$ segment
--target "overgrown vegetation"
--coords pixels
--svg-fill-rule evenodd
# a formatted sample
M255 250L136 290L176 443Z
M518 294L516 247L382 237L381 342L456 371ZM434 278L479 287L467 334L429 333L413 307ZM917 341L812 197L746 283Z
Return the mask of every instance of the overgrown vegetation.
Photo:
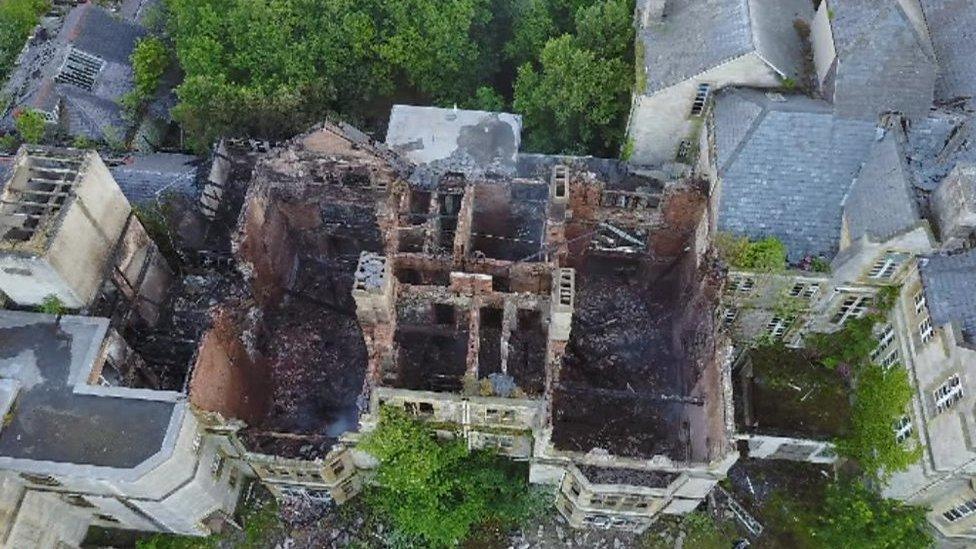
M171 208L171 197L165 195L158 198L154 204L139 204L133 205L133 211L162 254L174 268L181 264L181 258L174 241L168 220Z
M242 531L230 529L225 534L202 537L181 536L162 534L157 534L136 543L136 549L216 549L220 547L232 547L236 549L261 549L272 546L271 538L279 524L278 506L273 499L253 504L242 512L240 518L243 527Z
M176 91L180 101L174 113L195 146L206 147L220 134L278 137L294 134L332 112L367 128L381 127L393 102L450 105L496 110L510 106L525 116L526 146L542 152L583 152L613 156L619 151L633 78L633 0L405 0L394 2L379 0L167 0L167 30L186 78Z
M815 352L822 366L832 369L841 369L854 380L853 406L848 435L837 441L838 454L855 461L866 474L884 479L894 472L904 470L922 456L919 445L898 443L893 434L894 425L906 412L913 396L906 369L898 366L886 368L874 362L871 355L879 344L874 329L885 320L885 314L893 306L899 288L893 287L881 290L875 300L875 308L862 318L849 320L840 331L829 334L814 334L808 337L807 346Z
M26 40L37 23L39 16L51 8L48 0L3 0L0 4L0 80L5 81L9 74L17 57L24 46Z
M774 237L768 237L757 241L753 241L746 237L740 237L727 233L719 233L715 239L716 248L724 259L734 268L759 272L772 273L783 271L787 265L788 251L785 245L778 239Z
M60 298L52 294L45 297L37 308L38 312L46 314L60 316L66 313L67 310Z
M380 463L375 480L376 485L366 491L366 500L372 509L388 519L401 534L415 539L418 546L433 547L454 546L467 537L476 525L490 522L513 526L527 519L544 507L542 495L529 489L524 466L489 452L469 451L463 439L438 440L430 427L407 416L401 409L383 407L379 426L362 440L361 447L379 459Z
M158 37L150 36L142 39L138 42L132 54L131 59L135 86L130 99L125 101L142 104L154 97L159 87L161 79L169 66L170 55L165 43Z
M46 126L46 120L43 114L39 111L31 109L27 109L15 114L15 127L23 142L34 144L40 143L45 134Z
M933 539L925 518L926 508L907 505L898 501L884 498L857 481L841 480L830 484L827 488L824 499L817 507L791 500L786 504L792 516L796 517L796 527L794 531L797 535L800 547L827 548L876 549L926 548L933 546Z

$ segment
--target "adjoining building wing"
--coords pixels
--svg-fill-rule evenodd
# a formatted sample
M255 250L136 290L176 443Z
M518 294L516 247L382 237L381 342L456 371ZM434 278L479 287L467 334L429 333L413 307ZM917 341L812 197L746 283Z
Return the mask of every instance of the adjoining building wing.
M956 99L966 98L971 99L976 95L976 20L976 10L970 0L920 0L939 64L940 70L935 90L937 100L941 102L950 102Z
M834 103L837 115L874 121L883 113L899 113L913 119L923 117L931 107L938 68L929 35L916 0L826 0L821 3L813 27L814 52L823 95Z
M721 180L718 226L721 230L755 239L775 236L787 246L791 263L809 256L833 257L839 249L842 217L842 203L876 135L875 124L835 117L826 103L799 96L768 95L756 90L733 89L718 94L715 109L716 158L720 160L718 175Z
M874 143L844 202L844 221L851 240L857 240L865 237L875 242L883 242L899 234L917 227L921 221L911 183L911 175L906 166L896 134L892 131L887 131L883 139Z
M964 341L972 345L976 343L976 251L971 250L964 253L949 255L932 255L924 259L920 270L929 312L935 325L955 324L960 327Z

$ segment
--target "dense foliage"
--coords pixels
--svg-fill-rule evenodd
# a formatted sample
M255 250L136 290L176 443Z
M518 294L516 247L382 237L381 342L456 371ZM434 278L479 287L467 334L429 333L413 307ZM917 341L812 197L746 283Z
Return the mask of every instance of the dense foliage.
M380 425L365 438L360 447L378 458L380 463L375 480L376 486L365 495L370 506L388 519L402 533L421 539L423 546L453 546L467 537L475 525L490 521L511 525L526 519L538 506L538 499L530 490L523 471L512 461L487 452L469 451L463 439L438 441L430 427L407 416L403 411L393 408L382 408Z
M131 58L134 76L135 92L140 100L147 100L155 95L161 79L169 64L169 53L163 41L157 37L147 37L140 40L137 44Z
M822 366L833 369L841 368L853 378L853 403L849 429L845 435L837 441L838 454L855 461L866 474L884 479L894 472L905 470L922 456L918 444L898 442L894 435L894 427L910 406L913 393L906 370L898 365L886 368L874 362L871 355L878 345L875 329L878 324L884 321L886 311L890 309L897 294L898 288L886 288L878 294L874 310L863 318L848 321L841 330L827 334L811 334L807 340L807 345Z
M38 21L38 17L49 9L50 5L49 0L1 0L0 5L0 79L5 80L12 67L17 56L24 47L26 39Z
M293 134L332 112L370 128L382 125L393 102L496 109L506 108L514 97L514 108L525 116L526 144L539 150L615 154L619 148L629 101L633 59L632 0L309 0L166 0L169 34L186 77L177 90L180 102L174 114L196 146L207 146L216 136L227 133L277 137ZM514 82L517 67L520 80Z
M897 501L883 498L861 484L856 482L840 481L828 486L824 502L821 507L805 515L800 531L808 533L811 547L823 548L876 549L926 548L933 545L932 536L927 526L924 508L906 505Z
M28 109L15 114L15 127L22 141L33 144L39 143L44 136L47 122L43 114L38 110Z
M578 10L576 17L576 31L574 35L567 34L548 40L543 47L538 63L527 62L519 67L514 92L514 109L525 116L526 144L529 149L549 153L565 152L579 154L595 151L617 151L622 145L622 126L630 109L628 100L633 80L633 51L634 33L631 21L632 7L628 0L605 0Z
M788 256L788 251L785 245L778 239L774 237L768 237L754 242L745 237L738 237L728 233L719 233L714 241L718 251L727 262L735 268L769 273L782 271L786 267Z

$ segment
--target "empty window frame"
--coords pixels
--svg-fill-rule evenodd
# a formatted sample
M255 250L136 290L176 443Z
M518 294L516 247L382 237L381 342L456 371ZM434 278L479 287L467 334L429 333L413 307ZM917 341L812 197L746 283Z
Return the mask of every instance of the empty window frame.
M788 317L774 316L769 322L766 327L767 332L774 340L781 340L793 323L794 319L793 317Z
M732 325L736 319L738 315L738 310L733 307L726 307L723 311L722 316L722 320L724 325Z
M879 280L891 280L894 276L907 261L909 254L893 252L887 252L874 263L868 273L868 278Z
M801 297L809 301L818 295L820 290L820 284L809 282L796 282L791 288L787 294L791 297Z
M882 358L880 362L881 366L886 370L888 370L896 364L900 363L901 359L900 353L897 348L896 348Z
M878 345L871 354L871 359L875 361L889 348L894 339L894 330L890 323L885 323L881 329L877 337L878 341Z
M508 409L499 409L487 408L485 411L485 416L486 422L495 423L514 423L517 417L516 411Z
M909 439L913 431L913 424L911 419L908 415L904 415L895 423L894 430L896 441L900 444Z
M755 288L756 280L752 277L737 275L730 276L730 279L726 291L729 293L734 293L736 292L746 294L751 293Z
M976 499L971 499L963 503L954 507L943 513L943 517L950 522L954 522L976 513Z
M924 317L918 326L919 338L923 345L927 344L933 340L934 336L934 328L929 317Z
M866 313L868 305L870 302L871 298L867 296L848 296L843 301L840 307L831 320L835 324L842 325L847 322L850 318L861 318Z
M711 85L707 83L702 83L698 85L691 109L691 116L697 117L701 116L704 112L709 98Z
M71 48L56 78L57 82L69 84L76 86L87 91L91 91L94 89L97 77L104 65L104 61L95 56L74 48Z
M344 463L340 460L336 460L329 465L330 469L333 475L338 477L345 471L345 467Z
M225 457L219 453L215 454L214 458L211 464L211 473L212 477L216 479L220 477L224 467Z
M925 310L926 304L926 299L923 290L918 289L913 296L914 310L916 315L920 315Z
M406 412L412 415L420 417L426 417L433 416L434 412L433 404L426 402L406 402L404 406Z
M948 410L957 402L963 398L964 394L963 387L958 374L954 374L936 389L933 393L937 413L942 413Z

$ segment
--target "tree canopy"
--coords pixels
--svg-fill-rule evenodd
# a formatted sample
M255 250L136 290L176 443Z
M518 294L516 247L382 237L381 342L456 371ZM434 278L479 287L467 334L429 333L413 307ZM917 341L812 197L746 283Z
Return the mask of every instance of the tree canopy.
M239 134L281 138L295 133L332 112L367 127L383 124L393 102L499 109L511 105L526 117L527 148L547 152L580 152L615 155L620 145L629 102L633 58L632 0L325 0L166 0L169 35L186 78L176 91L180 102L174 113L192 141L202 149L220 134ZM577 32L570 45L560 35Z
M423 540L425 546L454 546L467 537L474 525L488 521L511 525L525 519L539 503L528 487L526 476L516 463L487 452L470 451L461 437L448 441L438 441L428 425L408 417L401 409L383 407L379 427L366 436L360 447L380 460L374 486L366 495L370 506L389 519L400 532Z
M804 527L813 547L860 549L883 549L924 548L933 546L932 535L927 526L924 508L907 505L897 501L883 498L859 482L839 481L828 486L823 506L806 515Z

